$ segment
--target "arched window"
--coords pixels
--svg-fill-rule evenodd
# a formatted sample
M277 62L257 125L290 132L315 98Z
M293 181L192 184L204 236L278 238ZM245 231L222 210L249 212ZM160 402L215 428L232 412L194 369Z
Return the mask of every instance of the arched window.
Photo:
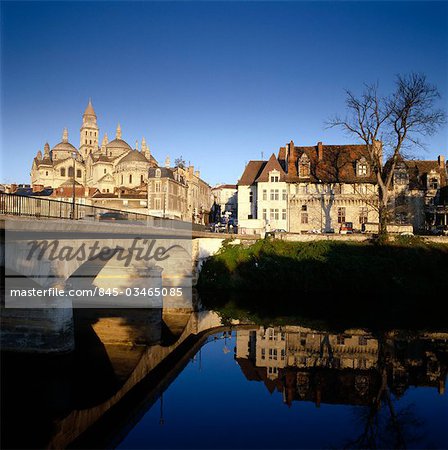
M132 184L132 174L130 174L129 177L129 183Z
M80 169L77 169L77 178L81 178L82 174Z
M144 177L142 174L141 176L141 181L142 185L144 181Z
M158 167L158 169L156 169L155 174L156 177L159 178L161 177L161 171Z
M299 164L299 176L302 177L309 177L310 175L310 162L309 158L306 153L302 153L304 154L300 157Z
M60 172L62 177L65 177L66 175L66 173L65 168L61 168L61 171Z
M70 166L68 169L68 177L73 177L74 175L74 168Z

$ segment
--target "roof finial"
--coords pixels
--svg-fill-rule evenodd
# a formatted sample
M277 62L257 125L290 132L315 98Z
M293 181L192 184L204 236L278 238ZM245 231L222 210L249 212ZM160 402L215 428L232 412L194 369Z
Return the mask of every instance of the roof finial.
M135 147L135 148L138 152L139 147L138 140L136 140Z
M68 141L68 129L66 128L63 129L62 142L63 142L67 143Z
M116 139L121 139L121 128L120 123L118 123L116 131Z

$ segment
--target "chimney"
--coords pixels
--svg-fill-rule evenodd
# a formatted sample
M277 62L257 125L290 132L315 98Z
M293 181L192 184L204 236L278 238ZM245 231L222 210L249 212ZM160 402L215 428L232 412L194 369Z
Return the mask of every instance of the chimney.
M195 176L198 178L200 178L200 171L198 170L195 171Z
M439 169L444 170L445 168L445 157L443 155L439 155L438 158L438 163Z
M318 160L321 161L323 160L323 147L322 142L318 142L317 147L318 156Z
M194 166L192 165L191 164L188 168L189 175L192 176L194 173Z
M382 164L383 160L382 143L381 141L377 140L376 139L373 143L373 145L378 156L378 159Z

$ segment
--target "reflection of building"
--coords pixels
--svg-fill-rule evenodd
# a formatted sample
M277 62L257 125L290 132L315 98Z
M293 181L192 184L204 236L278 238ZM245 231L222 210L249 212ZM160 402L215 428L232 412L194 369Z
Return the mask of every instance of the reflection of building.
M363 224L378 222L377 203L377 185L376 176L369 162L369 157L366 147L362 145L325 145L320 142L316 146L298 147L292 141L279 149L278 155L273 154L268 161L249 161L238 183L238 217L240 230L250 232L259 232L269 229L286 229L287 231L299 233L315 230L338 231L342 222L352 222L355 229L361 229ZM443 156L439 156L438 161L405 161L395 169L391 208L394 213L391 222L412 223L416 231L425 224L425 219L442 224L448 221L448 211L439 209L432 211L431 206L437 204L441 187L447 185L446 165ZM378 142L378 151L382 152L382 144Z
M380 345L378 340L370 334L360 330L350 330L338 335L296 326L237 331L236 359L246 377L250 380L262 381L271 392L275 390L282 392L285 403L289 404L293 401L311 401L318 403L336 403L360 405L368 405L379 388L380 382ZM448 346L446 333L442 336L430 336L419 339L402 341L392 336L383 343L386 354L388 379L391 391L400 396L410 385L421 385L437 387L442 395L447 371Z

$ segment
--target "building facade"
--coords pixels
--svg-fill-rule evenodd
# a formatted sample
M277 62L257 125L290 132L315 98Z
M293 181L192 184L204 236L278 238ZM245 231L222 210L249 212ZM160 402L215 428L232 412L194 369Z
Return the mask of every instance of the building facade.
M227 184L221 184L214 186L211 190L214 202L220 207L221 214L229 217L230 218L237 219L238 215L238 196L237 185Z
M240 229L250 233L258 233L275 229L282 229L295 233L326 232L338 232L343 223L352 221L354 229L361 230L366 223L378 223L378 191L376 177L369 163L369 157L366 147L362 145L325 145L320 142L315 146L297 147L292 141L284 147L280 147L277 157L274 153L268 161L249 161L238 183L238 217ZM441 190L447 183L445 159L441 155L437 161L402 161L397 165L393 177L390 208L391 212L391 222L399 224L412 224L415 231L419 231L428 226L430 208L438 205ZM433 222L442 222L447 219L443 218L438 208L439 214L433 214ZM377 142L379 152L382 152L381 143Z

